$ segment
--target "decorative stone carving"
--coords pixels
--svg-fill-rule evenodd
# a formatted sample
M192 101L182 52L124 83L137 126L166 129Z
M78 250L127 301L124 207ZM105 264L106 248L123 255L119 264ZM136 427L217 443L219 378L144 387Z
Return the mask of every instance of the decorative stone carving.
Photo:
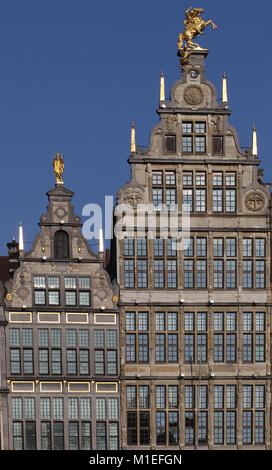
M217 134L221 133L221 125L222 121L220 116L214 115L213 115L211 119L211 120L213 127L213 133Z
M58 207L54 212L54 213L59 219L63 219L68 213L66 209L63 207Z
M143 201L142 195L136 191L129 194L125 195L124 199L124 203L127 204L131 205L134 208Z
M252 191L246 195L245 200L245 204L248 210L255 212L261 211L264 207L266 202L266 199L264 195L263 196L260 192L254 191Z
M117 198L117 203L120 204L124 203L133 207L134 209L139 204L144 203L144 189L142 185L141 185L137 182L132 180L132 181L124 186L118 191Z
M174 115L170 115L166 116L166 130L169 132L174 132L176 131L177 117Z
M24 300L30 295L30 291L25 287L20 287L20 288L16 290L16 292L17 296L23 300Z
M201 88L200 88L196 86L190 86L186 88L184 94L184 101L188 104L192 106L200 105L203 100L203 94Z

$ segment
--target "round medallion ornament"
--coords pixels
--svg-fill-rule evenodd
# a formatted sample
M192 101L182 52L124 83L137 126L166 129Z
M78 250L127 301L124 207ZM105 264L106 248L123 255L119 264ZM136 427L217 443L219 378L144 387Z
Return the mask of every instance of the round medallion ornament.
M260 193L256 192L252 192L248 194L245 199L245 204L248 210L256 212L259 211L263 209L265 205L265 199Z
M113 299L112 299L114 303L117 303L118 301L118 296L113 296Z
M6 296L6 300L9 301L13 300L12 299L12 294L10 293L9 292Z
M203 99L203 95L201 90L199 87L195 86L190 86L188 87L187 87L184 93L184 101L191 106L200 105Z
M198 76L198 72L195 70L191 70L189 74L190 78L192 79L196 79Z

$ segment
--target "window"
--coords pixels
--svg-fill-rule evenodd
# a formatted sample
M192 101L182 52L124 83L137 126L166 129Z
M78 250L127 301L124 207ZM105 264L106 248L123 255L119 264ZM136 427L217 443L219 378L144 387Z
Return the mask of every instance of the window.
M96 425L96 436L97 450L106 450L107 446L106 441L106 422L98 422L97 420Z
M196 172L195 179L196 186L206 186L206 173L204 172Z
M192 136L183 136L182 141L182 152L185 153L192 153L193 149L193 140Z
M194 260L188 259L184 259L184 288L193 288L194 286Z
M213 155L222 155L223 153L223 136L212 136L212 151Z
M162 210L163 198L163 190L160 188L156 189L153 189L153 201L154 209L159 211Z
M258 257L265 257L265 239L256 239L255 244L255 256Z
M205 153L206 151L206 138L203 136L196 136L195 139L196 153Z
M223 177L222 173L213 173L212 176L213 186L222 186L223 182Z
M243 241L243 257L252 257L253 251L253 241L252 239L248 239L244 238Z
M251 444L252 442L252 411L243 411L242 426L243 424L243 444Z
M69 257L69 237L66 231L63 230L59 230L55 232L54 239L54 258L57 259L68 259Z
M248 289L253 287L253 283L252 268L252 261L243 261L243 287Z
M127 445L137 445L137 412L127 412Z
M138 288L146 288L147 286L147 261L145 260L139 260L139 258L137 262L138 276Z
M62 422L56 422L56 420L53 424L53 436L54 446L54 450L64 450L64 423Z
M236 212L236 190L226 190L226 212Z
M196 134L205 134L206 130L206 123L204 122L196 122L195 125L195 130Z
M224 442L224 413L221 411L216 411L218 412L214 412L214 444L223 444Z
M148 445L150 442L150 417L149 412L140 412L140 420L139 418L140 426L140 445Z
M255 281L256 289L261 289L265 288L265 261L263 260L256 260L256 279Z
M196 192L196 212L205 212L206 210L206 190L204 189L201 190L197 189Z
M164 264L163 260L156 260L155 258L154 263L154 287L157 288L163 288L164 286Z
M184 189L183 192L183 204L188 206L190 212L194 211L193 210L193 190L189 189Z
M129 288L133 288L134 286L134 260L126 260L124 261L125 277L125 287Z
M216 212L222 212L223 210L223 192L220 188L220 190L213 190L213 211Z
M192 172L183 172L183 186L192 186L193 184L193 176Z
M207 264L206 260L199 260L199 258L196 262L196 272L197 288L206 288L207 286Z
M193 131L193 123L191 122L183 122L182 125L182 132L185 133L192 133Z
M214 280L213 284L214 288L223 288L223 260L214 260L214 271L213 269L214 275Z
M125 238L124 241L124 255L127 256L133 256L134 254L134 239L132 238Z
M165 142L166 152L169 153L175 153L176 151L176 136L174 135L166 135L165 138Z
M170 288L176 288L177 286L177 271L176 260L167 260L167 287Z

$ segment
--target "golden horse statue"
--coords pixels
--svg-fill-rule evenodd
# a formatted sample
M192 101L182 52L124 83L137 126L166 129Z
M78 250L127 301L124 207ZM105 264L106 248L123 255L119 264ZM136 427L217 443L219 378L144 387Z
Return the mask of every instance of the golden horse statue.
M192 41L196 36L204 34L203 32L208 25L212 25L212 29L217 29L216 24L211 20L206 21L199 16L206 10L200 8L194 8L190 7L185 11L186 19L184 22L185 28L183 33L178 35L178 49L180 54L185 62L193 49L202 48L196 43ZM182 46L185 40L187 45Z

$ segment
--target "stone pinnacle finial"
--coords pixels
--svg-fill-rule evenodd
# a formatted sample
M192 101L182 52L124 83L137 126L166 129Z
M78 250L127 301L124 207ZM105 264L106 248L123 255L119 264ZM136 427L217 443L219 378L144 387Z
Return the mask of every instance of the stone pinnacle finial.
M257 134L255 124L253 124L252 139L252 155L256 157L258 156L258 152L257 139Z
M165 83L164 74L162 70L161 74L160 83L160 102L165 101Z
M226 72L225 74L225 71L223 75L222 88L222 102L227 105L228 103L227 85L227 83Z
M135 127L134 122L133 120L131 127L131 153L136 153L136 148L135 131Z

